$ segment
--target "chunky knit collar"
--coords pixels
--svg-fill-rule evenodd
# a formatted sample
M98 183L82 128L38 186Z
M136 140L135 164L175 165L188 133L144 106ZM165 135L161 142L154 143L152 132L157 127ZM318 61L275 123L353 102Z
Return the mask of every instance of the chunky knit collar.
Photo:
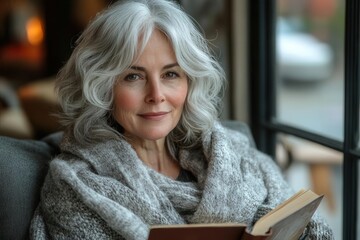
M66 136L61 144L62 154L51 162L48 179L43 190L42 207L42 219L48 219L57 220L59 212L54 212L46 206L56 206L62 210L61 216L70 219L76 217L67 204L73 204L86 205L90 215L94 213L102 219L110 229L106 230L115 233L126 239L137 240L147 239L149 225L162 224L240 222L249 224L287 198L292 192L282 177L281 173L273 161L263 154L250 147L248 140L243 134L224 128L220 123L216 123L209 133L203 136L201 148L195 150L179 149L178 158L181 167L191 172L196 178L197 182L182 182L171 179L151 169L140 160L132 147L124 140L111 140L86 147L80 147L74 143L71 137ZM73 234L77 233L90 232L95 234L105 230L87 229L80 229L77 224L73 226L67 226ZM72 197L70 201L59 200L51 195L56 195L54 188L63 193L65 198L75 193L76 197ZM51 229L56 225L47 225L48 231L56 233L57 229ZM90 221L85 226L93 226Z

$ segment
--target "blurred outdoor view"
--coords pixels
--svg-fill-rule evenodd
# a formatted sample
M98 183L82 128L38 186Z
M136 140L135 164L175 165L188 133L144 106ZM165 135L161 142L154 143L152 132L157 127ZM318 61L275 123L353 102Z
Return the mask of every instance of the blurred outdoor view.
M296 127L341 141L343 140L344 90L344 28L345 14L344 10L345 0L311 0L307 1L289 0L277 0L277 24L276 43L277 79L276 120L282 123ZM337 239L341 239L342 213L342 155L338 152L301 139L280 134L278 137L279 141L277 155L278 162L284 162L287 175L292 185L296 188L311 188L319 194L325 194L325 200L322 204L321 211L333 228Z

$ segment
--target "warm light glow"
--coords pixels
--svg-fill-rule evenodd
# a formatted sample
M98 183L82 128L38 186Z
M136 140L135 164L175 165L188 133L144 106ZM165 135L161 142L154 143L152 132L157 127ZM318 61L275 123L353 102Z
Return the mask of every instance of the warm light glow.
M31 45L39 45L42 43L44 36L43 28L42 25L41 21L39 17L33 17L29 19L26 25L27 36L28 40Z

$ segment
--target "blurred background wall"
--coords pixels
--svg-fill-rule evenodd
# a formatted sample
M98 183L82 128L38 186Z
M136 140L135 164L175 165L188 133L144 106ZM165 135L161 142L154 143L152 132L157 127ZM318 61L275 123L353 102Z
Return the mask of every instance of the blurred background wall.
M53 114L58 111L56 96L53 90L54 80L58 71L68 59L74 47L76 40L83 29L94 16L116 0L0 0L0 100L1 104L0 121L0 135L14 136L20 138L40 138L61 128ZM220 0L178 0L184 10L198 22L203 33L210 42L216 57L223 67L227 75L228 83L221 118L226 119L237 117L245 121L247 120L247 102L246 67L236 67L237 71L232 71L235 61L245 65L246 51L246 33L246 1ZM241 102L240 107L234 107L233 101ZM239 89L240 94L232 91L235 86ZM13 93L12 98L5 97L5 91L9 95ZM234 38L236 38L236 47L234 47ZM236 28L233 21L237 21ZM232 81L236 78L240 80L238 81ZM234 49L239 54L234 54Z

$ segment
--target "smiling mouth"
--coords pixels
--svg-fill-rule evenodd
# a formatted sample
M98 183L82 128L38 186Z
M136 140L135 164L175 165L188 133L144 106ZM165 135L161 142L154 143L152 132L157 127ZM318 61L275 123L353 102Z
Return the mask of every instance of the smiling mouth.
M152 120L160 120L164 118L169 112L148 112L150 113L139 114L139 116L145 119Z

